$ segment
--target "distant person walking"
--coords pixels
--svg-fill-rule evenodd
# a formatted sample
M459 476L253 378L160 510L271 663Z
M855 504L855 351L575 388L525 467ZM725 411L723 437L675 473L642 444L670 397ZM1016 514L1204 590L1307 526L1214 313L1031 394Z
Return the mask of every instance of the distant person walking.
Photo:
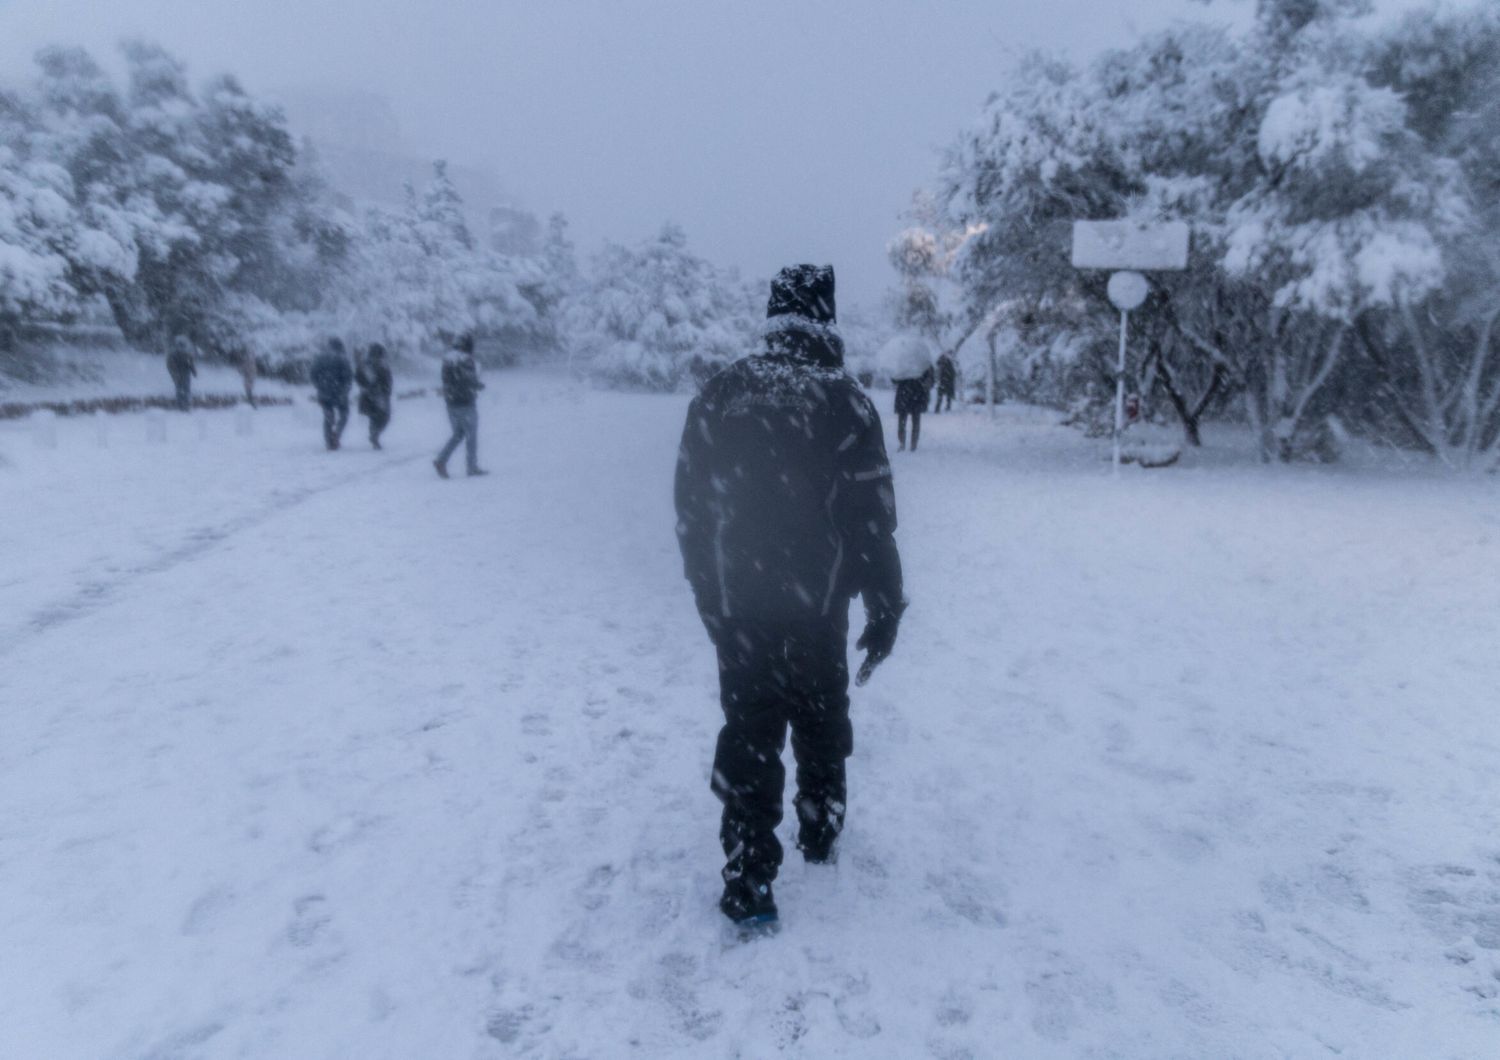
M920 377L896 380L895 403L894 408L898 418L898 451L907 450L906 426L909 418L911 424L910 449L915 452L919 441L921 417L928 407L930 390L933 378L933 370L929 367Z
M368 418L370 443L375 450L381 449L380 436L390 422L393 385L392 373L387 361L384 345L376 343L371 345L366 356L357 367L355 379L360 389L358 405L359 412Z
M957 365L952 355L945 352L937 360L937 397L933 411L935 415L944 411L944 400L947 400L947 409L951 411L953 400L956 395L957 377Z
M473 353L474 344L473 335L465 333L457 338L443 362L441 379L452 435L433 462L439 477L448 478L447 461L462 441L466 446L466 468L468 476L480 476L488 473L477 465L478 412L476 403L478 391L484 389Z
M166 360L167 368L175 388L175 400L177 408L181 411L189 411L191 407L191 379L196 376L196 361L193 347L189 339L184 335L179 334L174 337L171 348Z
M353 381L353 372L343 343L338 337L330 337L327 342L325 350L314 359L310 373L323 414L323 424L325 444L328 450L338 450L350 413L349 397Z
M258 372L258 367L254 354L244 344L238 344L231 351L231 357L240 372L246 403L254 408L256 402L254 393Z

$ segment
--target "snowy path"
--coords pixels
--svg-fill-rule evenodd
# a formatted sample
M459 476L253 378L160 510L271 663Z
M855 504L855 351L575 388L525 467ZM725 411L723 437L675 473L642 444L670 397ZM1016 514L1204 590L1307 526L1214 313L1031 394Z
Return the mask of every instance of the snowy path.
M850 823L839 867L813 871L790 859L778 888L785 928L778 938L726 949L718 929L716 807L705 782L716 724L713 660L682 581L671 531L670 474L683 400L579 393L548 379L495 376L482 427L489 479L440 483L424 462L443 430L436 402L403 402L385 454L365 453L354 421L347 452L322 454L308 409L266 410L246 439L221 415L154 448L128 423L100 450L86 424L63 423L60 449L38 452L19 428L0 434L0 503L28 516L0 528L0 1055L62 1057L943 1056L1491 1056L1500 1054L1500 745L1494 713L1500 585L1500 509L1491 484L1249 468L1108 480L1073 435L1015 422L996 433L972 416L929 421L921 454L897 458L901 538L914 603L896 656L857 698Z

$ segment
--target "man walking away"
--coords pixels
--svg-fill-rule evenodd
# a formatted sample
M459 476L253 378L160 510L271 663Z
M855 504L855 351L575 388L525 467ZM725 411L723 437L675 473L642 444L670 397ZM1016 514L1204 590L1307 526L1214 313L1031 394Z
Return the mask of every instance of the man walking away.
M710 786L723 803L720 837L726 859L720 910L740 926L774 922L778 914L771 888L784 854L774 831L782 819L785 772L781 759L789 725L796 768L797 845L809 863L830 862L846 815L845 761L852 749L846 657L849 601L862 593L868 621L856 647L868 650L859 683L891 652L904 606L893 485L878 414L855 380L843 370L843 343L836 330L833 268L804 265L783 269L772 283L764 351L737 361L711 378L689 408L676 467L677 536L698 610L717 651L724 724L718 736Z
M356 370L356 381L360 389L358 406L360 413L368 418L370 443L374 449L381 450L380 435L390 422L393 379L386 357L386 351L382 344L376 343L371 345L366 356Z
M479 380L477 364L473 355L473 335L466 333L455 340L453 348L444 359L441 378L452 435L433 463L439 477L448 478L446 463L461 442L466 443L466 468L469 477L487 474L477 463L477 442L478 416L476 403L478 391L484 389L484 383Z
M324 416L324 437L327 450L338 450L349 416L349 397L353 380L353 373L343 342L338 337L330 337L327 342L325 349L313 362L310 373Z
M196 360L191 341L184 335L178 334L173 339L171 349L167 357L167 368L175 388L175 402L178 409L185 412L191 410L191 379L196 376Z
M953 400L956 394L957 376L957 366L954 357L945 351L937 360L937 400L933 411L935 415L944 411L944 399L947 399L947 408L951 411Z

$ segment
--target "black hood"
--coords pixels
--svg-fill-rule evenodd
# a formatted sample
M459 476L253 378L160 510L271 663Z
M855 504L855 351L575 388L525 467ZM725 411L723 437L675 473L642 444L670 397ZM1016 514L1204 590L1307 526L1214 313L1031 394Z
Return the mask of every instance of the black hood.
M790 315L802 316L818 323L832 324L836 319L834 267L804 264L783 268L772 282L767 311L768 318Z
M844 344L834 325L836 317L834 272L832 267L805 264L783 268L772 282L767 312L768 319L765 331L767 354L804 361L826 368L843 368Z

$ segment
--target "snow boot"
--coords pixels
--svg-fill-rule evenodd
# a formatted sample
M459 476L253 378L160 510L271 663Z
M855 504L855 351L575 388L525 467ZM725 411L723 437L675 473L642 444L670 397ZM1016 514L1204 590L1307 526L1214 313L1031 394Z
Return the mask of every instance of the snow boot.
M467 477L477 477L489 475L489 471L485 469L476 468L467 472Z
M839 831L828 827L808 828L804 827L799 833L797 847L802 853L807 864L831 865L837 862L837 842Z
M770 883L740 876L726 882L719 905L721 910L727 918L742 929L752 929L774 926L778 920L778 913Z
M449 478L448 472L444 463L439 460L434 460L433 465L439 477L443 479Z

